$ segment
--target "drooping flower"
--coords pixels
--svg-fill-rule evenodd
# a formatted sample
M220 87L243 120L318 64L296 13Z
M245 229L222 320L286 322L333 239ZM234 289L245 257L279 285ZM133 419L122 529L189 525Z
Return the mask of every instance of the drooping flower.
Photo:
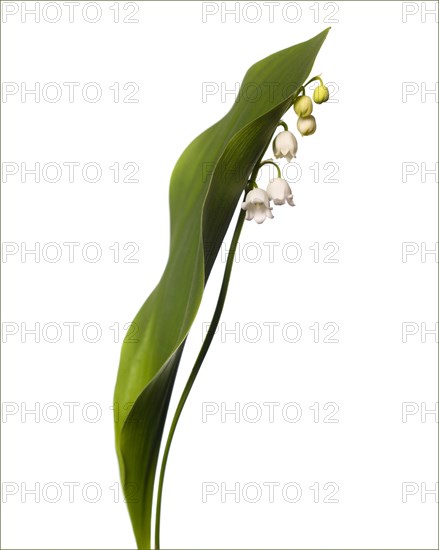
M298 121L297 122L297 127L302 136L308 136L313 134L316 130L316 121L313 115L309 115L311 116L303 117L299 117Z
M246 213L246 220L250 220L255 219L256 223L260 224L264 222L266 218L273 218L272 209L269 205L269 198L267 192L262 189L257 188L248 192L243 203L242 203L241 207Z
M327 87L322 84L315 88L313 95L313 98L315 103L320 104L326 102L329 98L329 91Z
M286 158L289 163L294 157L295 159L298 147L296 137L289 131L286 130L279 133L274 140L273 145L273 151L275 158Z
M306 117L312 114L313 109L313 105L312 101L310 97L305 95L300 95L296 100L294 104L294 110L299 117Z
M273 201L275 205L281 205L285 204L285 200L290 206L295 206L293 199L293 195L290 187L286 180L282 178L273 178L269 183L267 187L267 192L269 199Z

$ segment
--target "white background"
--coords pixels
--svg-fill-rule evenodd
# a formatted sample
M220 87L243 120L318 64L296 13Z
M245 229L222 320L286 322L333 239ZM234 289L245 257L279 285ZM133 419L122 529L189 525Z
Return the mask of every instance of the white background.
M318 130L314 136L299 139L300 180L291 183L297 207L276 207L275 218L259 226L252 222L245 225L221 325L185 409L174 440L166 478L162 526L162 548L436 548L436 497L428 492L437 481L435 416L420 414L436 402L435 334L424 333L437 322L435 254L420 254L436 245L437 173L423 175L422 168L433 169L437 152L437 94L426 94L437 82L437 16L424 13L437 7L436 3L364 2L300 3L300 10L274 2L271 22L267 5L260 4L260 19L254 5L238 4L238 14L221 19L225 6L202 22L202 2L138 2L137 23L122 23L133 7L119 2L120 22L116 24L114 2L99 2L103 14L95 24L84 20L81 3L71 24L67 8L60 3L49 8L39 3L40 23L30 14L23 24L21 2L1 28L3 81L17 84L19 93L3 96L3 163L36 164L75 162L82 164L71 183L65 168L58 183L10 174L3 183L3 239L15 253L3 255L3 532L4 548L135 548L125 503L115 497L118 480L111 406L120 349L113 326L129 323L160 277L168 255L168 184L173 165L188 142L226 113L235 98L219 92L233 89L253 62L332 27L312 72L337 85L333 101L315 108ZM211 318L224 266L224 249L213 273L185 351L176 388L178 396L201 344L203 323ZM36 84L58 83L64 92L57 103L30 95L21 100L19 92ZM137 183L115 182L110 165L138 164ZM213 415L202 421L203 403L216 403L219 409L240 406L239 417ZM103 175L95 184L84 180L80 171L87 162L99 163ZM81 91L88 82L99 83L103 97L94 104L83 99ZM294 481L303 492L296 504L283 499L281 487ZM84 245L92 241L99 245L103 257L95 263L83 259ZM300 405L302 416L297 422L285 421L282 408L291 401ZM99 324L102 332L99 342L91 343L81 333L87 323ZM297 323L303 332L295 344L281 336L286 324ZM231 494L221 503L221 483L241 488L240 503ZM241 494L245 483L259 484L262 492L259 502L248 502L255 493ZM323 502L328 481L338 485L337 503ZM138 84L137 103L123 103L129 81ZM326 403L337 403L336 423L323 422ZM337 343L325 343L327 322L338 324ZM136 263L125 263L125 243L137 243ZM202 502L202 483L218 484L219 491ZM336 263L325 262L329 242L337 244ZM205 82L216 83L219 93L201 97ZM71 103L64 82L79 82ZM56 243L63 253L58 262L47 261L57 252L46 243ZM70 263L65 242L79 242ZM271 503L266 482L280 483ZM79 323L71 343L65 322ZM266 402L276 402L274 421L270 423ZM39 323L39 342L25 331ZM335 181L327 181L331 171L325 163L336 163ZM317 482L321 489L318 503L309 487ZM79 483L70 503L67 482ZM321 412L318 423L309 408L316 402ZM98 483L102 494L96 503L89 502ZM288 243L300 245L301 257L293 263L294 249ZM40 254L20 255L40 242ZM284 118L293 130L296 116L291 111ZM267 322L278 323L271 343ZM66 402L77 403L70 423ZM120 102L109 87L120 82ZM115 262L113 243L119 243L121 258ZM403 341L403 322L414 332ZM318 343L309 326L320 324ZM403 179L403 162L415 173ZM415 253L403 259L403 242ZM403 483L414 493L403 500ZM270 261L268 242L274 243L274 261ZM261 420L249 422L259 407ZM61 21L49 23L58 9ZM414 412L403 420L403 407ZM238 335L226 333L238 324ZM37 496L25 492L36 487Z

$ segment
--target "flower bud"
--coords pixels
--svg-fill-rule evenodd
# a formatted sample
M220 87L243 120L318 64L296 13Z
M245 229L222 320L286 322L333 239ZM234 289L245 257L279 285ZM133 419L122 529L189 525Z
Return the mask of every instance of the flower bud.
M316 130L316 121L314 117L315 116L309 115L311 116L303 117L299 117L297 124L297 127L302 136L308 136L313 134Z
M313 106L312 101L310 97L305 95L300 95L296 100L294 104L294 109L296 113L299 117L305 117L310 116L313 110Z
M318 104L320 104L326 102L329 98L329 91L327 87L323 85L319 85L314 91L313 96L314 102Z

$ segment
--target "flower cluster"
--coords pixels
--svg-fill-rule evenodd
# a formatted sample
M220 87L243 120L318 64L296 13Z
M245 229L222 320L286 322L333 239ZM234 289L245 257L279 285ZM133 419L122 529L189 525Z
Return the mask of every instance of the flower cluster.
M289 184L281 177L270 180L266 190L256 188L249 191L246 196L246 200L242 204L242 209L246 211L246 220L250 220L254 219L259 224L265 221L266 218L273 218L272 209L270 206L270 200L276 205L283 205L286 201L290 206L294 206L293 197Z
M246 220L254 220L260 225L267 218L273 219L271 200L276 205L282 205L287 203L291 206L295 206L291 189L286 180L281 177L279 166L271 160L260 162L257 170L267 163L276 166L278 177L270 180L266 190L260 189L254 181L249 182L249 190L241 207L246 213ZM297 127L302 136L312 135L316 130L316 121L312 115L313 105L311 98L305 95L305 87L301 87L298 93L303 92L296 99L294 103L294 110L298 116ZM276 159L284 158L289 162L296 157L298 146L295 136L289 131L285 122L280 121L279 125L284 126L284 131L278 133L273 142L273 154ZM320 77L315 77L306 84L318 80L321 84L314 90L313 99L315 103L320 104L327 101L330 93Z
M314 134L317 127L315 117L311 114L313 110L313 103L310 97L306 96L304 88L302 86L302 94L294 101L294 110L298 116L297 127L302 136L308 136ZM315 103L320 104L326 102L329 98L329 90L323 83L319 76L315 79L320 81L320 85L314 90L313 97Z

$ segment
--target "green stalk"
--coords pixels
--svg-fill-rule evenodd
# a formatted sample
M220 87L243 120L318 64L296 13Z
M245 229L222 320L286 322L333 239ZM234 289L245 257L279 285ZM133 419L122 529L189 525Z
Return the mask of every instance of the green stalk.
M217 304L207 333L189 378L186 384L178 404L172 422L166 443L162 460L158 485L155 531L155 546L156 550L160 550L160 530L161 508L163 485L167 461L175 430L181 415L184 406L212 341L220 319L224 304L230 279L235 254L239 238L245 217L245 211L241 210L237 222L233 236Z
M265 160L267 161L264 161L259 164L259 168L260 168L265 165L269 164L273 165L276 169L278 178L281 178L281 174L280 167L274 161L270 160Z

